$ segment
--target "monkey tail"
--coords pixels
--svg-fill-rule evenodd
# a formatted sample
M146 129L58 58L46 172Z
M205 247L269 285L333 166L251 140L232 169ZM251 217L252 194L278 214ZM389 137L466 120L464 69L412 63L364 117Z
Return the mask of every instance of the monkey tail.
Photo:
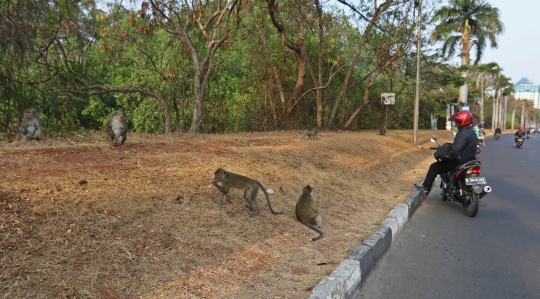
M312 239L312 241L316 241L324 237L324 233L320 230L308 222L307 222L303 224L307 226L307 227L316 232L320 235Z
M270 200L268 194L266 190L266 188L264 188L260 182L256 181L255 181L257 185L261 188L264 193L267 200L267 203L272 213L276 215L278 214L282 214L283 213L282 211L278 212L275 212L272 208L270 202Z

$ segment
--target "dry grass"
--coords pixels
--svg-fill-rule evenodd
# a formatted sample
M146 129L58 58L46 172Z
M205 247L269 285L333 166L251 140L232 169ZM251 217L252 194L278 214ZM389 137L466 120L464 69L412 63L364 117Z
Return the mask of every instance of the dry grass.
M415 147L412 143L412 131L389 131L385 137L374 131L352 132L321 132L319 141L301 141L299 131L272 133L249 133L229 135L164 135L129 134L126 144L119 148L108 146L102 132L71 134L67 137L47 138L39 142L3 142L0 146L0 296L7 298L305 298L319 281L334 270L350 251L376 228L391 209L411 192L413 183L421 181L432 158L432 151ZM218 190L210 185L214 172L218 167L254 178L277 193L270 196L274 210L284 210L284 215L271 215L263 194L259 194L260 216L250 219L240 191L234 190L225 206L218 205L221 196ZM323 214L325 238L312 243L313 232L295 220L294 207L303 187L308 184L314 188L316 200ZM432 135L448 141L450 133L442 131L420 131L419 140L423 143Z

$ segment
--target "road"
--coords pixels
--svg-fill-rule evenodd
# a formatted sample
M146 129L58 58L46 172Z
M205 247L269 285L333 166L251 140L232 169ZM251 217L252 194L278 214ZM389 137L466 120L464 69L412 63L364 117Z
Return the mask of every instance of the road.
M483 166L481 174L494 190L481 200L479 214L472 219L463 214L461 206L455 203L442 201L437 183L424 202L406 224L403 230L364 283L355 299L364 298L374 299L381 298L435 298L439 299L450 298L540 298L540 191L540 134L535 134L519 149L513 146L513 134L503 134L499 140L488 137L480 155Z

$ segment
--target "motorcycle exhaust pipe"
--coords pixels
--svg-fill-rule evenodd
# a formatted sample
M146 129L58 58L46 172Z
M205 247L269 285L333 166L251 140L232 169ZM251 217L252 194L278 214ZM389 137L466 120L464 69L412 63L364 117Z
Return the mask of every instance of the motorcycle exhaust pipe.
M483 191L487 193L490 193L492 189L490 186L485 186Z

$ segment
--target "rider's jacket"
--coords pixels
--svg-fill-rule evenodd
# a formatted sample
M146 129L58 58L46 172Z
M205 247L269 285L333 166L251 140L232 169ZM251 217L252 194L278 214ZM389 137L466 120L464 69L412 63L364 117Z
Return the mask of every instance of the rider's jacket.
M446 156L450 160L465 160L469 161L475 159L477 148L477 138L476 134L471 126L467 126L460 129L459 130L455 138L451 148Z

